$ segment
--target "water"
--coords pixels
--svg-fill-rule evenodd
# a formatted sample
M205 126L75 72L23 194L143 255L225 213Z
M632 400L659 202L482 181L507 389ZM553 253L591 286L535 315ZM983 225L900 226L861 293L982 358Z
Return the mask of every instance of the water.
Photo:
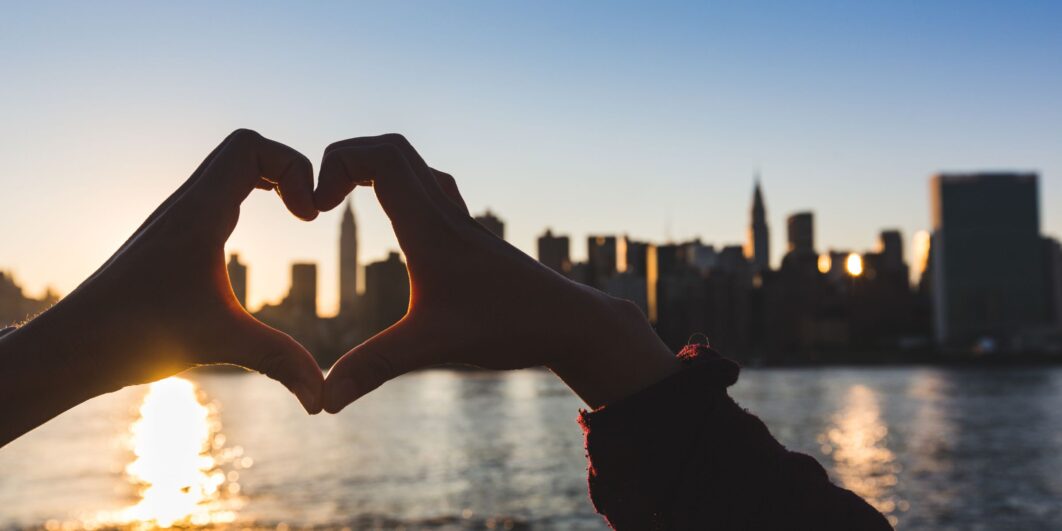
M221 373L195 374L126 390L88 402L0 450L0 527L45 527L52 530L120 526L212 525L434 529L497 528L606 529L587 500L581 432L575 421L580 402L548 372L462 373L438 370L408 375L388 384L336 416L307 416L279 384L254 375ZM741 404L760 414L775 435L789 447L815 455L836 480L867 498L902 529L1062 529L1062 368L1010 369L828 369L747 369L732 392Z

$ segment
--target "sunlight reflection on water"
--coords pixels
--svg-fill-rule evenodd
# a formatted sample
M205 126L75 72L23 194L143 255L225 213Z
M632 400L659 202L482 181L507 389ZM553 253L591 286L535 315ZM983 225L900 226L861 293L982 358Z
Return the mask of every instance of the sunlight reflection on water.
M250 458L243 456L240 447L226 449L216 405L208 400L193 382L182 378L172 377L151 384L139 408L139 416L129 429L128 439L134 460L125 467L126 479L136 487L139 499L134 505L115 513L103 513L82 523L87 528L121 526L145 528L233 523L240 504L238 474L234 469L226 473L225 466L251 466Z
M831 426L817 438L822 453L833 457L835 474L843 486L859 495L888 517L892 524L896 525L897 520L893 513L898 509L905 510L907 502L897 500L893 489L897 483L897 475L900 470L895 454L888 448L886 440L889 430L882 417L878 397L874 391L867 386L856 384L847 389L844 408L834 416Z
M515 528L606 530L587 498L583 436L574 418L581 403L555 376L543 371L485 373L432 370L397 378L336 415L308 416L286 390L269 379L238 373L192 373L181 381L131 388L91 400L0 450L0 529L74 530L81 527L155 528L171 520L174 528L193 528L193 521L236 520L204 527L264 528L479 529L511 523ZM758 369L745 371L732 392L741 405L757 412L784 445L818 459L834 480L864 496L904 531L976 529L1062 529L1062 457L1062 367L1007 369L873 368ZM212 489L209 482L223 470L226 481ZM164 423L181 424L171 434Z

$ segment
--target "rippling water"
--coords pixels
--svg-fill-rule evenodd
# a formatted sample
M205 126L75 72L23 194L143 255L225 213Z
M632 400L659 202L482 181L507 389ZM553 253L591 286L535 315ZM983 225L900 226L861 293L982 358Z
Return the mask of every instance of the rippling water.
M575 419L580 402L548 372L466 373L437 370L408 375L390 383L337 415L308 417L282 387L262 377L242 374L192 374L122 391L84 404L0 450L0 527L45 527L51 529L223 525L276 527L327 526L362 528L528 528L605 529L587 500L581 434ZM865 497L902 529L1062 529L1062 369L829 369L747 369L732 392L739 402L761 416L781 442L819 458L835 480Z

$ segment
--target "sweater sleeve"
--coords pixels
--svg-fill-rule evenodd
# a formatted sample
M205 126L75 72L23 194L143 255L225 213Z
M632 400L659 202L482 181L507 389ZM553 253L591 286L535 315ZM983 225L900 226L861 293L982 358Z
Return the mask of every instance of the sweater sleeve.
M738 406L725 390L737 380L738 365L702 345L689 345L679 355L685 367L676 374L636 394L592 412L581 411L580 422L584 429L589 468L589 493L597 511L617 530L754 529L891 530L888 520L857 495L830 482L824 469L810 456L786 450L759 419Z

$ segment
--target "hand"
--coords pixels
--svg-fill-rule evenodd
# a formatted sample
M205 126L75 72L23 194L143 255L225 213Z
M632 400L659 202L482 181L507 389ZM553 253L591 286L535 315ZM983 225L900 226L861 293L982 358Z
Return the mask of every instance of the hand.
M393 377L418 368L445 363L464 363L492 369L513 369L543 365L553 370L589 404L594 407L619 398L655 382L677 370L676 358L660 341L636 306L566 279L490 233L471 218L452 177L429 167L403 137L395 135L341 141L326 149L314 198L319 211L334 209L357 184L372 184L406 256L411 285L410 306L402 320L344 355L329 372L325 385L324 408L333 413Z
M323 377L311 355L292 338L257 321L240 306L231 289L224 262L224 244L236 226L241 202L256 188L277 190L289 210L303 220L313 220L318 213L312 199L312 166L306 158L292 149L247 130L238 130L225 139L104 265L61 302L20 329L5 336L0 344L5 363L21 363L24 370L10 372L11 378L25 380L7 385L6 396L24 404L36 403L24 395L46 386L24 374L46 377L57 395L39 412L19 412L23 431L83 399L131 385L153 381L198 365L220 363L237 365L260 371L286 385L310 413L320 412Z

